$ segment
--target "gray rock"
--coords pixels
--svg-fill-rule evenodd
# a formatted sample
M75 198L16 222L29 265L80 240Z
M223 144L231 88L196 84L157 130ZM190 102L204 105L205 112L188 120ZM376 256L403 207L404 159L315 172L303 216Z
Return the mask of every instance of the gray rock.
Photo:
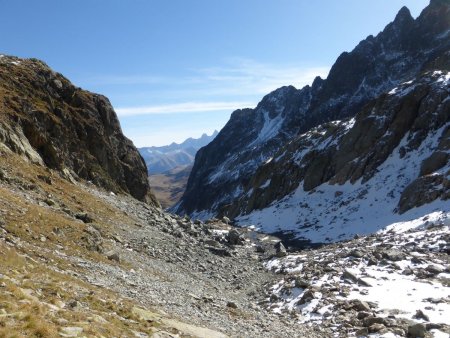
M362 251L357 249L353 250L348 254L348 257L363 258L365 255L366 254Z
M55 206L56 204L56 203L53 199L49 198L47 198L43 201L49 206Z
M409 276L410 275L414 274L413 270L411 268L407 267L403 270L402 274L405 275Z
M438 266L434 265L429 265L424 269L428 272L434 275L436 275L440 273L444 272L444 269Z
M359 311L361 312L358 312L357 317L359 319L363 319L368 317L372 314L369 312L363 311Z
M232 255L230 251L225 248L209 247L206 248L212 253L219 256L227 257L231 257Z
M93 218L89 215L86 213L76 213L75 216L75 218L80 220L84 222L85 223L91 223L93 222Z
M372 316L371 316L364 318L363 323L365 327L369 327L375 324L381 324L385 325L386 324L386 320L384 318Z
M256 248L256 252L260 253L264 253L265 251L264 247L261 245L257 245Z
M418 319L422 319L426 321L430 321L429 317L420 309L418 310L416 310L416 314L412 317Z
M358 284L362 286L368 287L372 287L372 285L368 282L365 280L361 278L358 278L357 281Z
M368 331L371 333L375 333L381 331L385 329L385 326L383 324L379 323L376 323L372 325L368 328Z
M283 242L277 242L279 243L275 244L276 256L279 257L284 257L288 254L287 253L286 249L282 243Z
M352 300L352 304L353 304L352 308L358 311L363 311L367 312L371 311L371 308L367 302L359 300Z
M343 271L342 277L344 280L348 280L355 283L358 282L358 277L354 274L347 269Z
M408 337L413 338L424 338L426 335L426 328L423 324L417 323L416 323L408 326Z
M299 288L303 288L304 289L309 287L310 285L310 283L304 279L300 277L296 277L295 280L295 287Z
M108 259L113 261L120 262L120 257L119 253L118 253L114 251L110 251L105 254Z
M390 250L384 251L382 254L383 258L384 258L391 261L400 261L404 259L405 259L405 254L398 250L392 249Z
M364 337L368 336L369 332L368 328L365 327L363 328L358 329L355 333L356 337Z
M227 236L227 240L229 244L234 245L241 245L243 244L245 240L244 239L239 232L235 229L231 229L228 234Z
M101 253L104 251L103 244L103 239L101 233L95 228L91 225L88 225L84 231L85 234L84 234L81 239L86 243L84 243L88 250L95 251Z
M314 294L311 290L307 289L303 294L303 295L299 301L298 300L298 305L301 305L306 303L309 302L315 298Z

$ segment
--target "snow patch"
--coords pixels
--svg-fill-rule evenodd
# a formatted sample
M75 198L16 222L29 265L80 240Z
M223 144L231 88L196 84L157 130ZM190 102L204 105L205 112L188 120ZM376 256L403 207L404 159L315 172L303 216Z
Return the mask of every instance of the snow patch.
M264 124L257 137L249 146L249 147L261 144L274 137L278 134L284 120L280 113L275 118L271 119L268 111L264 110L263 112Z
M271 179L269 179L265 181L260 187L261 189L265 189L266 188L270 185L271 181Z

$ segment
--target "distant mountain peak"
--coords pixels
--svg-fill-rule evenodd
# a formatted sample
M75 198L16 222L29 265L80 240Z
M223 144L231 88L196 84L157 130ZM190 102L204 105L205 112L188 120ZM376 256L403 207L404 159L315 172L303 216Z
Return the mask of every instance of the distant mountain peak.
M158 147L157 146L138 148L147 165L149 175L150 174L157 174L166 172L175 168L181 165L184 166L192 164L198 150L208 144L218 135L218 131L214 130L210 137L204 132L201 137L197 139L191 137L187 139L179 144L174 142L169 145Z

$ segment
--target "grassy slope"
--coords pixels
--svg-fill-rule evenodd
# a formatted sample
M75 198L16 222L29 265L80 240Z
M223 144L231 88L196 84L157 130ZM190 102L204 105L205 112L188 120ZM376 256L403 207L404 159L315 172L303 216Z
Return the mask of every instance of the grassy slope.
M74 264L64 257L68 256L103 262L107 264L119 264L126 269L130 269L126 262L109 261L103 254L85 249L83 238L87 225L62 211L69 210L74 213L83 211L89 213L95 220L95 224L102 228L102 235L106 238L111 236L111 223L116 222L132 227L135 223L134 219L87 192L82 186L75 185L59 177L56 173L39 166L30 164L16 155L2 153L0 157L0 337L58 337L65 327L81 327L83 331L82 335L92 337L135 337L134 332L143 332L150 335L162 325L158 320L149 320L135 311L138 304L109 290L92 285L83 280L83 266ZM163 329L170 332L179 332L169 326Z

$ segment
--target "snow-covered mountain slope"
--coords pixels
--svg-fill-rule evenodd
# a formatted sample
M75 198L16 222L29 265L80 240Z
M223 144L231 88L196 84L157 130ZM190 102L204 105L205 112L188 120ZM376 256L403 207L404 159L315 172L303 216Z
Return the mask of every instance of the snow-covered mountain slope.
M199 139L189 138L180 144L174 143L166 146L156 147L144 147L138 149L145 161L148 169L148 174L158 174L166 172L180 166L187 166L193 164L197 151L208 144L217 136L218 132L214 131L212 135L203 134Z
M401 85L369 104L351 120L333 122L314 129L302 135L280 151L274 158L259 169L254 178L243 190L243 196L227 210L242 224L254 224L265 232L272 233L280 231L291 234L297 238L321 243L352 238L355 234L369 234L381 229L392 223L408 221L434 212L438 216L450 213L450 110L450 73L435 71Z
M255 177L258 168L270 159L283 147L298 135L325 123L336 120L342 120L355 115L369 102L382 94L428 70L450 70L450 5L448 1L433 0L415 21L405 7L399 12L394 21L375 37L370 36L349 53L345 52L337 59L326 80L318 78L311 85L298 90L291 86L278 89L264 97L255 109L244 109L235 111L226 125L213 142L198 152L185 194L179 204L172 208L176 213L204 217L224 214L247 193L245 188ZM292 188L286 187L286 194Z

